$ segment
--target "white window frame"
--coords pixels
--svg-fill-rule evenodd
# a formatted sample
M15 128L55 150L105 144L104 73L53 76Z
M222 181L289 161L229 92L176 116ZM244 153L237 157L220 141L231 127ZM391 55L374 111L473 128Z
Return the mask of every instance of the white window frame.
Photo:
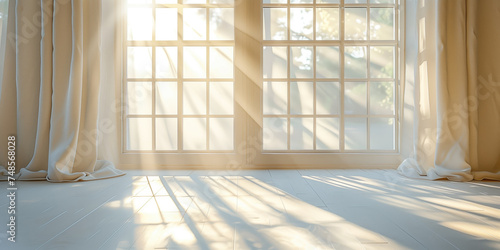
M399 134L401 130L403 105L401 99L403 89L401 85L405 78L404 56L405 46L405 30L400 27L405 27L405 0L396 0L398 4L395 12L397 39L395 66L397 68L395 88L396 122L395 128L396 132L395 144L396 150L391 152L383 151L366 152L361 151L322 152L310 151L262 151L262 84L264 80L262 76L262 47L266 44L262 36L262 1L257 2L245 0L235 0L235 28L234 69L235 127L235 152L195 152L191 153L175 152L171 153L137 152L125 151L125 110L121 114L121 149L120 162L133 168L139 165L143 168L202 168L208 166L215 169L231 169L243 167L252 168L395 168L403 159L400 152L401 146L401 138ZM126 85L126 51L127 47L126 16L122 20L121 36L123 44L122 69L123 78L120 89L124 90ZM343 26L341 22L339 35L343 36ZM127 5L125 0L121 10L126 11ZM122 104L126 100L122 91ZM364 6L356 4L357 8ZM250 17L258 19L251 21Z

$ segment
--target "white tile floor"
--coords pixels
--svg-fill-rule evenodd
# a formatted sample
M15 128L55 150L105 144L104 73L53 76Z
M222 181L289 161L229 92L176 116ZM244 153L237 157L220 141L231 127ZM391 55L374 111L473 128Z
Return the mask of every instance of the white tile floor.
M370 249L500 249L500 182L460 182L411 180L400 176L393 170L263 170L258 171L131 171L123 177L97 181L76 183L18 182L17 241L14 245L6 241L5 230L0 230L0 249ZM4 226L7 222L7 198L1 198L0 221ZM6 184L2 184L1 196L6 197Z

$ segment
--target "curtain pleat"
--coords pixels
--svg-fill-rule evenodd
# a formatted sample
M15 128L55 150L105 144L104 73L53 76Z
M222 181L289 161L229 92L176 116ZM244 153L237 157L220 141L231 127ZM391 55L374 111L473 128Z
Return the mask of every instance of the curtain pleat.
M2 90L0 98L0 116L12 118L0 125L0 131L4 131L4 127L16 128L0 135L6 138L6 134L17 135L17 156L18 180L47 180L55 182L66 181L91 180L119 176L125 174L116 169L110 161L98 160L98 139L99 129L98 122L101 79L101 0L45 0L39 1L21 0L16 2L15 8L10 10L15 18L8 20L15 22L15 26L9 24L9 32L17 34L17 41L7 45L4 70L11 64L15 64L15 71L5 71L0 87ZM12 92L13 87L17 98L4 97L3 92ZM16 109L14 114L9 107L15 102ZM3 154L0 159L4 163Z
M500 1L450 0L429 0L427 1L418 1L417 13L418 33L419 40L417 62L418 67L415 81L417 86L414 120L415 148L413 155L402 163L398 169L403 175L416 178L437 179L446 179L457 181L479 180L484 178L500 180L500 161L485 162L480 159L482 144L498 149L489 153L492 158L500 159L499 140L484 141L480 136L486 131L481 128L481 124L488 124L499 119L500 112L483 112L485 105L496 107L498 111L500 102L491 103L495 98L484 98L479 95L479 89L483 87L480 80L489 76L493 81L500 80L500 71L484 71L483 60L491 55L492 51L498 51L497 45L487 48L488 52L483 52L484 48L481 44L489 38L487 32L482 32L483 27L497 29L496 25L500 22ZM481 16L490 12L490 21L481 21ZM489 88L486 92L493 97L498 89ZM493 63L500 69L499 60ZM500 41L497 36L496 41Z

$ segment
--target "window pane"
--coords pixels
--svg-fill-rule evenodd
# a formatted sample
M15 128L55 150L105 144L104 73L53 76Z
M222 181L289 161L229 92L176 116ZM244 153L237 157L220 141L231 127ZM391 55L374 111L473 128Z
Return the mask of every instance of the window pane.
M326 3L324 4L329 3L338 3L336 4L340 3L340 0L316 0L317 3Z
M135 115L152 115L152 86L151 82L127 82L127 113Z
M294 4L309 3L313 3L313 0L290 0L290 3Z
M210 0L209 2L213 4L229 4L233 5L234 4L234 0Z
M210 47L210 78L226 78L233 79L233 47Z
M207 150L206 135L207 137L206 128L206 118L183 118L183 150Z
M183 62L184 78L206 78L206 47L184 47L184 56L183 54L184 59Z
M293 46L295 47L291 47L290 52L291 63L290 70L290 78L313 78L313 69L314 71L313 62L313 46L301 47L297 47Z
M370 8L370 39L375 40L393 40L395 32L394 27L394 8Z
M344 104L345 114L367 114L367 84L363 82L349 82L345 84L345 91Z
M274 3L287 3L287 0L263 0L264 5L265 4Z
M316 40L339 40L339 8L316 8Z
M368 0L345 0L345 3L348 4L364 3L368 2L366 1Z
M273 118L264 118L263 123L263 150L287 150L287 119L283 118L271 117Z
M263 8L263 20L264 18L263 25L264 25L263 30L263 36L264 40L287 40L287 8Z
M370 118L370 149L375 150L395 150L395 118Z
M152 78L152 47L128 47L127 52L127 78Z
M156 0L155 2L158 4L175 4L179 1L177 0Z
M263 61L263 78L287 78L287 47L281 47L273 46L271 47L264 47L263 50L264 51L263 56L264 56Z
M205 4L206 2L206 0L183 0L181 1L185 4Z
M290 8L290 22L291 40L313 40L313 15L314 13L312 8Z
M189 115L195 115L206 114L206 83L204 82L183 82L183 110L184 114Z
M335 46L317 46L316 49L316 78L340 78L340 68L339 57L340 59L339 47Z
M177 86L177 82L156 82L156 114L163 115L175 115L178 113Z
M291 104L290 111L291 114L314 114L313 102L314 104L314 87L312 82L290 82L290 96L291 94L290 100Z
M177 150L178 131L178 127L177 118L156 118L156 150Z
M152 10L151 8L128 8L127 19L128 19L127 24L127 30L128 30L127 34L128 40L152 40L153 19Z
M367 150L367 122L366 118L345 118L345 150Z
M234 40L234 8L212 8L209 13L210 15L209 19L210 21L210 40Z
M127 118L127 150L152 150L152 118Z
M288 97L287 84L286 82L264 82L263 87L263 114L287 114L287 102L288 104L287 97Z
M207 13L205 8L183 8L183 40L206 40L206 17Z
M394 65L395 55L393 46L371 46L370 49L370 78L394 78Z
M340 133L339 118L316 118L316 150L339 150L339 137Z
M234 144L233 140L234 136L234 118L210 118L210 133L209 137L210 143L210 150L234 150Z
M366 19L367 13L367 8L345 8L345 40L367 40L367 23Z
M173 8L157 8L156 11L156 29L155 27L156 40L177 40L178 33L177 30L177 19L178 21L177 13L177 9Z
M210 85L210 115L234 115L234 97L233 82L211 82Z
M394 2L394 0L370 0L371 3L382 3L393 4Z
M290 145L290 150L312 150L314 142L313 138L314 136L314 127L313 118L291 118Z
M367 48L364 46L346 46L345 49L345 78L367 78Z
M370 82L370 113L378 115L393 115L395 110L394 101L394 82Z
M178 60L177 47L156 47L156 78L177 78L177 64Z
M316 113L320 115L335 115L340 114L340 88L338 82L316 82Z

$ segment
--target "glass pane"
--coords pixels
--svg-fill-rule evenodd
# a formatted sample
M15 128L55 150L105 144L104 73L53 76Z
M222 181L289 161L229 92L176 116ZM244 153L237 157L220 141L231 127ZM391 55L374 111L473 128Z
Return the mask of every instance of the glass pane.
M156 52L156 78L177 78L177 66L178 58L177 47L157 47Z
M193 115L206 114L206 83L204 82L183 82L183 110L184 114L189 115Z
M363 3L367 3L367 0L346 0L344 1L346 4L350 4Z
M317 46L316 49L316 78L340 78L340 70L339 57L340 59L339 47L335 46Z
M340 3L340 0L316 0L317 3L326 3L324 4L329 3L338 3L336 4Z
M291 47L290 52L291 63L290 68L290 78L313 78L313 55L313 46L308 46L306 47Z
M210 78L228 78L233 79L233 47L210 47Z
M395 118L370 118L370 149L375 150L395 150Z
M177 94L178 96L177 89L177 82L156 82L156 114L163 115L173 115L177 114L178 105Z
M339 38L339 8L316 8L316 40L338 40Z
M339 150L339 135L340 131L339 120L338 118L316 118L316 150Z
M210 40L234 40L234 8L213 8L209 10L210 17L209 15L210 25L210 35L209 33Z
M263 150L287 150L287 119L283 118L271 117L273 118L263 118Z
M367 48L364 46L345 46L345 78L367 78Z
M206 139L207 134L206 127L206 118L183 118L183 150L207 150Z
M313 8L290 8L290 24L291 40L313 40ZM298 1L300 0L295 0Z
M263 47L263 78L287 78L287 47L279 47L273 46L271 47Z
M309 3L313 3L313 0L290 0L290 3L294 4Z
M204 0L183 0L181 1L185 4L204 4L208 1Z
M345 91L344 104L345 114L367 114L367 84L363 82L349 82L345 84Z
M177 26L177 9L173 8L157 8L156 11L156 24L155 22L156 28L155 30L156 34L156 40L177 40L178 35Z
M183 8L183 40L206 40L206 17L207 13L205 8Z
M127 36L128 40L152 40L153 19L152 10L151 8L128 8L127 19L128 19L127 24L127 31L128 29Z
M152 150L152 118L127 118L127 150Z
M395 55L393 46L371 46L370 49L370 78L394 78L394 67Z
M313 118L291 118L290 145L290 150L312 150L314 142L313 138L314 128Z
M370 39L375 40L393 40L395 32L394 27L394 8L370 8Z
M370 113L378 115L393 115L395 110L394 101L394 82L370 82Z
M264 40L287 40L287 8L263 8L263 36Z
M234 0L210 0L209 2L213 4L229 4L233 5L234 4Z
M340 86L338 82L316 82L316 114L323 115L333 115L340 114Z
M287 0L263 0L264 5L265 4L274 3L287 3Z
M158 4L174 4L178 3L178 0L156 0L155 2Z
M206 47L184 47L183 64L184 78L206 78Z
M263 87L263 114L287 114L287 96L288 98L287 83L285 82L264 82Z
M345 40L367 40L367 19L366 21L367 13L367 8L345 8Z
M367 150L367 118L345 118L345 150Z
M211 82L210 85L210 115L234 115L234 97L233 82Z
M210 118L210 134L209 136L210 150L233 150L234 148L234 118Z
M178 127L177 118L156 118L156 150L177 150L178 131L177 133Z
M314 114L314 109L313 105L314 101L314 87L312 82L291 82L290 85L290 106L291 104L290 111L291 114Z
M127 47L127 78L152 78L152 47Z
M152 0L127 0L127 3L130 4L144 4L151 3Z
M370 0L371 3L381 3L394 4L394 0Z
M152 115L152 82L127 82L127 108L128 114L139 115L139 114L144 115Z

